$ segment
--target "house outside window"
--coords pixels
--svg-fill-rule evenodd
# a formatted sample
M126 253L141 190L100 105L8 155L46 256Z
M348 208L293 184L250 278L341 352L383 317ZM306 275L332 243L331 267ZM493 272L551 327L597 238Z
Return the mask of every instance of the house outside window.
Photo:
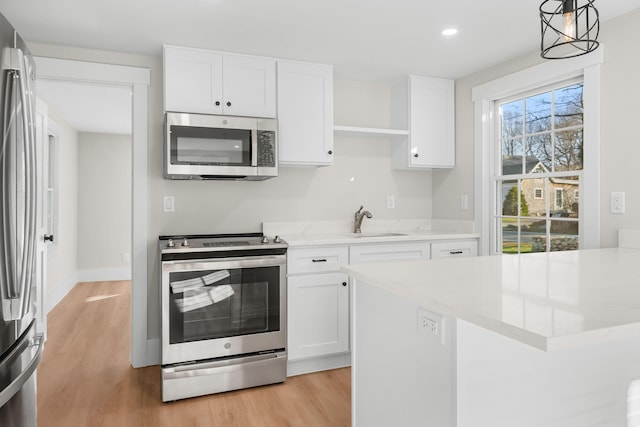
M496 248L503 253L525 253L579 249L579 222L580 200L578 196L582 175L584 150L583 137L584 118L583 107L583 85L581 78L561 83L495 102L498 111L497 132L498 142L495 146L500 167L494 177L498 196L494 218L496 222ZM553 197L544 197L545 192Z

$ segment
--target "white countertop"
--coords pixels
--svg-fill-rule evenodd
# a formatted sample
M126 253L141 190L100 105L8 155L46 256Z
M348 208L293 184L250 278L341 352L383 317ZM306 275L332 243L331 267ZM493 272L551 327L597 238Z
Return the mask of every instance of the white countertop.
M615 248L517 255L511 255L354 265L343 267L344 271L358 281L363 281L409 299L423 308L461 319L546 351L622 338L640 338L640 250Z
M373 220L367 219L362 227L362 234L352 233L353 221L320 221L277 223L263 223L263 234L270 236L277 235L284 239L290 247L322 245L348 245L368 243L385 243L434 240L467 239L478 239L480 234L471 232L472 226L471 222L457 221L445 221L417 219L413 220Z
M348 245L370 243L392 243L396 242L445 240L456 239L477 239L479 235L471 233L416 232L394 233L391 235L385 235L388 233L365 233L359 234L346 232L344 233L328 233L306 234L286 234L282 236L289 246L289 247L323 245Z

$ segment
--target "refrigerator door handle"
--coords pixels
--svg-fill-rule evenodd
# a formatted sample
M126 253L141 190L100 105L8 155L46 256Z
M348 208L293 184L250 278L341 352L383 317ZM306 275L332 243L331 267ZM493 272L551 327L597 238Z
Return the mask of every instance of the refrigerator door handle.
M1 170L3 176L4 194L16 194L2 201L2 230L4 270L0 272L0 295L2 299L2 313L4 321L19 320L29 311L28 302L30 298L31 284L35 260L36 196L35 134L32 129L33 118L30 97L31 91L27 66L25 57L20 49L5 48L2 52L3 73L5 78L4 128L2 132ZM15 192L18 185L24 185L22 198ZM10 157L23 153L24 163ZM20 171L24 176L16 176Z
M4 406L16 393L18 393L25 383L29 380L36 370L42 355L44 340L43 334L38 334L34 337L33 345L27 346L23 352L31 350L33 346L37 346L37 350L27 365L17 377L4 389L0 391L0 407Z

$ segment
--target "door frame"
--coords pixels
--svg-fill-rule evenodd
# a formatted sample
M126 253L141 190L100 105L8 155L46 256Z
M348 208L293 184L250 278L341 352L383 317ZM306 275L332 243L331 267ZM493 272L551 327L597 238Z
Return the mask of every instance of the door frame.
M147 197L148 172L147 167L148 127L148 96L150 81L150 70L146 68L41 57L35 56L36 68L36 78L76 82L123 86L130 87L132 95L132 208L131 279L132 283L131 302L131 363L133 367L148 366L147 309L147 221L148 214Z

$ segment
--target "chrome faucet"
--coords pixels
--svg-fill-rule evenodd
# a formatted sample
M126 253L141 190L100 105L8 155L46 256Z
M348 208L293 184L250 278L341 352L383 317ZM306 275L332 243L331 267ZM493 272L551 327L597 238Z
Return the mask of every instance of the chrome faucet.
M373 217L371 213L367 211L362 212L363 208L363 206L361 206L359 210L355 213L354 226L354 233L361 233L361 227L364 217L371 218Z

